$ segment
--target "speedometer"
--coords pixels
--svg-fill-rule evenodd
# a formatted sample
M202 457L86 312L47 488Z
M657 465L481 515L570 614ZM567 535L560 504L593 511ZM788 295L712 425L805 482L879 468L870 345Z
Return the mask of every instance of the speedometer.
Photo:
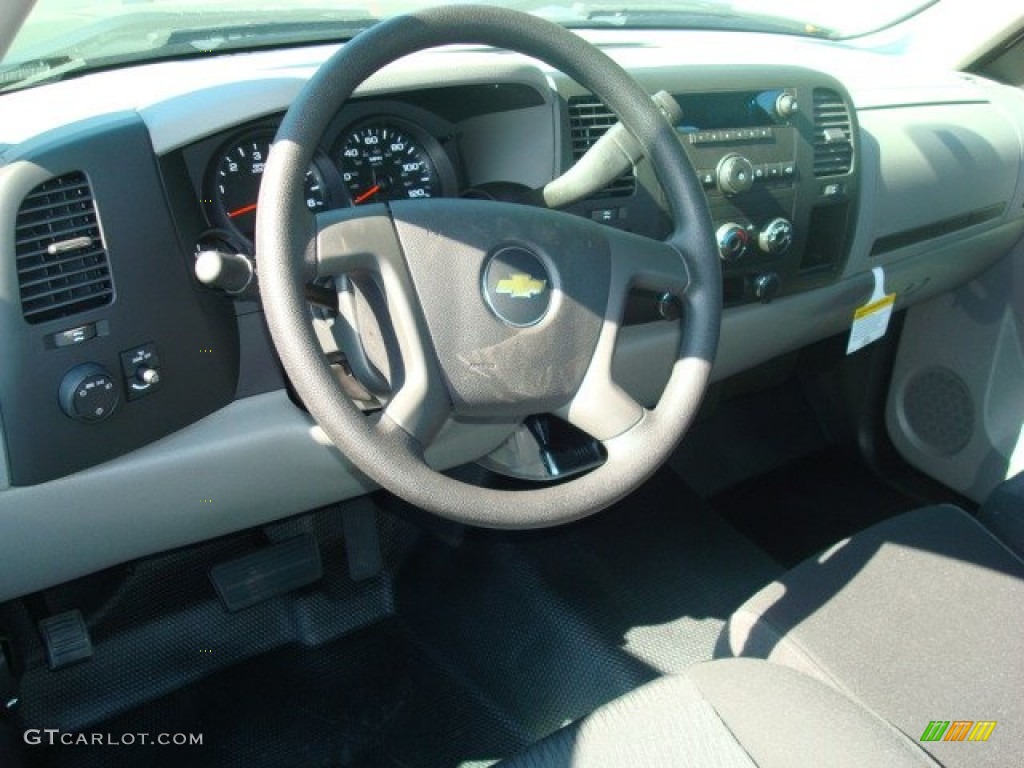
M425 145L425 140L415 138L412 130L390 121L371 121L359 125L342 135L335 152L335 159L341 170L344 183L354 205L398 199L428 198L444 194L436 165Z

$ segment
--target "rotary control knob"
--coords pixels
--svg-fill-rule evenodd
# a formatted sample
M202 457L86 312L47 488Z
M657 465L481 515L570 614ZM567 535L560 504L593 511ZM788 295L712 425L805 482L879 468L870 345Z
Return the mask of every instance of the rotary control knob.
M719 227L716 234L721 259L728 263L736 261L742 257L746 251L751 237L745 228L733 222L730 222Z
M721 159L716 169L717 183L722 192L727 195L739 194L750 190L754 181L754 169L752 163L745 157L736 153L731 153Z
M769 272L754 276L752 280L752 286L755 297L762 303L770 303L777 295L781 287L781 282L777 273Z
M775 104L775 110L778 115L783 118L787 118L799 111L799 105L795 95L788 92L783 92L777 98Z
M86 363L73 368L65 374L59 389L59 402L63 411L71 418L84 423L97 423L106 419L113 413L120 401L118 389L112 376L105 367L94 363Z
M759 234L758 243L761 250L770 255L776 256L784 254L791 247L794 235L793 226L789 221L783 218L777 218L770 221Z

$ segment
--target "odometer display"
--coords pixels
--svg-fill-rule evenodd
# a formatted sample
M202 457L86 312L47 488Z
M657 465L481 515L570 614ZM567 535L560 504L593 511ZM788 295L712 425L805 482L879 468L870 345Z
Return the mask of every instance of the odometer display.
M436 168L423 144L411 135L411 131L390 122L376 121L361 124L343 135L335 153L335 159L342 172L343 181L354 205L398 199L428 198L440 195L442 191Z

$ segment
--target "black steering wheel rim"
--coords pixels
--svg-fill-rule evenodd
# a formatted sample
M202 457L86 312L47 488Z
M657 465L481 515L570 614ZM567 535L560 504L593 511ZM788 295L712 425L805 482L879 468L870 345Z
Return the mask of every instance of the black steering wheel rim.
M674 131L642 88L622 68L577 35L541 19L501 8L456 6L431 9L379 23L343 46L310 80L284 117L267 164L260 193L256 237L261 292L269 328L285 370L315 419L342 453L370 479L416 505L447 518L474 525L501 528L545 527L578 519L607 506L637 487L665 460L694 417L707 383L717 344L721 313L720 267L705 196ZM303 286L315 272L318 226L303 204L302 182L316 146L335 114L361 83L384 66L417 51L452 44L481 44L517 51L554 66L593 92L617 114L650 158L677 226L667 242L685 274L685 290L678 295L684 307L680 349L660 402L623 433L603 441L609 458L600 468L564 484L521 491L502 491L467 485L431 469L423 459L423 445L407 430L386 415L377 422L367 418L339 389L311 327Z

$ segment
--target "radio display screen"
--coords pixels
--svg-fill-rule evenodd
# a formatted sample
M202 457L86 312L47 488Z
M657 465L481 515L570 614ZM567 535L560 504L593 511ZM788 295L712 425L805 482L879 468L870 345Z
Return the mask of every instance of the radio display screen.
M698 131L737 128L749 128L773 126L784 122L775 111L775 104L783 88L761 91L734 91L703 93L673 94L682 109L682 117L676 127L680 132L689 133Z

